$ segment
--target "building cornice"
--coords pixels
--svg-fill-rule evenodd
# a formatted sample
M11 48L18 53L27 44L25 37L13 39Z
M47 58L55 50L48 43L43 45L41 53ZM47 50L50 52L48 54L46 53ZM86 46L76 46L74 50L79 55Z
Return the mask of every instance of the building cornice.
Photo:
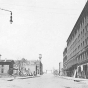
M88 15L88 0L82 11L77 21L70 34L67 40L67 43L69 39L72 35L75 30L79 29L80 25L81 23L82 25L83 18L87 16L85 15Z

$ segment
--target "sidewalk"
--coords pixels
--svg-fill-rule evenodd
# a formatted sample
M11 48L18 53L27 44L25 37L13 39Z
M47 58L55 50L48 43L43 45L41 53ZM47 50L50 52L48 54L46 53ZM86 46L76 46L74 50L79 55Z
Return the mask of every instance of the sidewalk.
M16 79L25 79L38 77L40 76L19 76L13 77L15 76L4 76L0 78L2 80L12 81Z
M24 79L36 77L37 76L27 76L23 77L25 76L21 77L23 76L19 76L14 79Z
M5 80L10 81L14 80L14 77L12 76L2 76L4 77L0 77L0 80Z
M83 81L81 82L86 81L88 82L88 79L78 78L71 77L63 76L57 76L64 79L71 80L78 82ZM87 82L87 84L88 84L88 83Z

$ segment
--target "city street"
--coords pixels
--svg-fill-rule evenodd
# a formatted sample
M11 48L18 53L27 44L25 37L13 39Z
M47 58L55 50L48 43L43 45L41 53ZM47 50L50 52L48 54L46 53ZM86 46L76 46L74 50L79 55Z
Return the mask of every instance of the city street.
M26 79L17 79L17 78L12 81L8 81L4 79L1 79L0 82L0 88L88 88L87 84L82 82L75 82L72 80L68 80L61 77L55 76L52 74L45 74L39 77L30 78Z

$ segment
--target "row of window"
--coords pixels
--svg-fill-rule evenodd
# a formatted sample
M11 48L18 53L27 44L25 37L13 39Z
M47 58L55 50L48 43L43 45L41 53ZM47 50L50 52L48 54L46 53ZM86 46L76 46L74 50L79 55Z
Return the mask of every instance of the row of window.
M85 34L83 33L86 33L88 30L88 22L86 25L84 29L82 27L82 26L86 24L83 22L81 27L82 30L80 30L80 28L74 31L74 32L69 39L67 43L67 45L69 45L76 35L76 34L80 32L79 36L78 34L78 39L79 39L81 34L81 36ZM87 17L86 21L88 19ZM84 23L84 24L83 25L83 23Z
M79 62L85 59L88 59L88 49L87 51L82 53L82 54L79 55L78 60Z
M83 61L84 60L88 59L88 50L85 52L84 52L78 56L78 60L77 58L73 59L70 59L66 65L70 66L74 64L75 63L76 65L77 61L79 63Z
M81 48L79 47L83 47L87 45L88 45L88 37L84 40L86 41L81 42L81 43L78 47L79 50Z
M86 37L84 38L84 35L83 36L82 35L80 36L80 34L78 36L68 50L68 51L70 54L71 52L73 53L77 51L77 47L79 51L80 47L84 47L85 45L88 45L88 37L87 38ZM87 25L87 29L85 33L88 36L88 25ZM80 33L83 34L84 33L84 29L83 32ZM76 49L74 50L74 48ZM70 55L71 56L71 54ZM82 36L82 37L81 36ZM81 37L81 38L80 38ZM85 38L86 38L86 39ZM80 43L81 42L81 43ZM79 45L78 44L79 44ZM78 46L77 46L78 45ZM74 51L73 50L74 50Z
M72 50L76 46L77 43L80 43L80 40L82 41L84 39L84 36L81 39L79 39L80 36L78 36L78 39L76 38L72 45L70 46L70 50ZM88 31L87 30L85 34L88 34ZM85 40L87 44L87 39ZM83 41L83 45L84 45L84 41ZM80 34L79 34L80 35ZM82 39L83 38L83 39Z
M79 51L81 48L85 48L86 45L88 45L88 37L85 39L85 42L84 41L80 45L78 45L78 50L76 46L75 49L72 51L72 53L70 53L69 58L73 57L77 53L77 51ZM85 43L85 44L84 44Z
M67 60L67 56L66 55L63 59L63 63L64 62Z

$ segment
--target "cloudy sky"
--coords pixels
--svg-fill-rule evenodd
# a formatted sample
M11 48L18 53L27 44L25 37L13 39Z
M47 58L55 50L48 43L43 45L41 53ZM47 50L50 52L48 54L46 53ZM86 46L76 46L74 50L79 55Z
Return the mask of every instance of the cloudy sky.
M1 59L6 59L4 58L11 59L20 59L24 57L25 58L29 60L37 60L39 56L39 54L42 54L42 62L44 66L44 70L47 69L52 69L53 67L57 69L58 69L58 66L59 62L63 61L63 51L66 46L66 41L71 32L87 0L18 0L0 0L0 8L11 10L13 14L13 24L10 24L9 19L10 21L10 14L9 12L0 10L0 54L2 55Z

